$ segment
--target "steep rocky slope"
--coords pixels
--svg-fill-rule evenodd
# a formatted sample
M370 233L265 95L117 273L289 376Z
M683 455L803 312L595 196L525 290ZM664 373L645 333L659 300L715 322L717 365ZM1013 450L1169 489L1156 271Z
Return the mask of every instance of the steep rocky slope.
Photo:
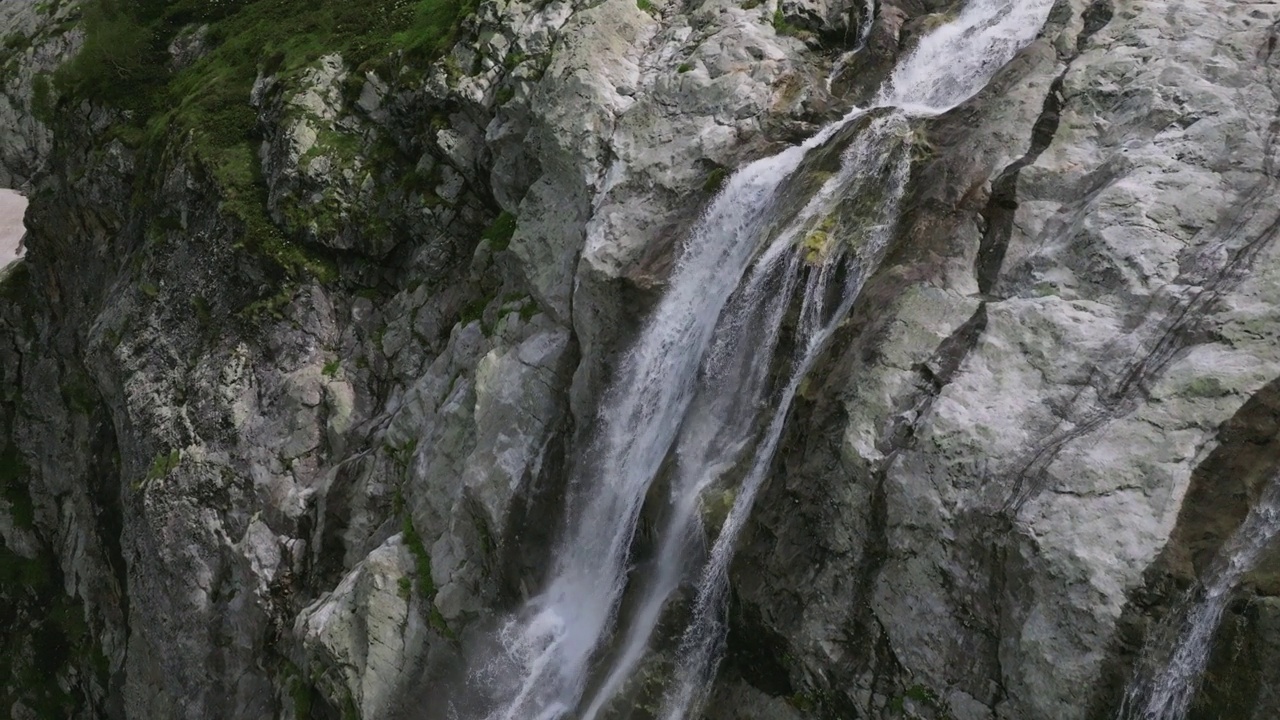
M355 36L335 3L304 11L266 2L176 24L163 49L163 85L108 53L123 81L104 90L60 66L119 20L81 3L5 0L0 18L0 182L29 196L27 257L3 278L0 307L0 707L15 718L206 718L447 717L465 650L494 614L538 588L562 513L566 470L591 430L601 389L663 286L682 236L731 169L802 139L873 92L898 56L956 11L946 0L739 2L491 2L459 7L429 52L407 40L415 25ZM917 129L921 142L894 246L805 388L735 564L729 649L708 718L1112 717L1145 638L1209 564L1274 472L1280 368L1274 157L1276 2L1059 0L1041 34L974 99ZM1205 717L1272 717L1279 702L1268 689L1276 648L1276 557L1254 572L1226 619L1198 710ZM237 12L263 12L273 35L256 46ZM346 3L371 18L395 4Z

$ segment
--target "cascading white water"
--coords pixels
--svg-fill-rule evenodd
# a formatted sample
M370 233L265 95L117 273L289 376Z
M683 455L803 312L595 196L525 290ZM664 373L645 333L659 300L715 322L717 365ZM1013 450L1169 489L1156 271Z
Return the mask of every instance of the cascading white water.
M1153 633L1144 647L1139 667L1127 691L1117 717L1121 720L1181 720L1186 716L1208 663L1215 635L1232 594L1248 572L1254 568L1280 532L1280 476L1270 479L1262 495L1233 535L1220 549L1216 559L1201 581L1188 595L1164 629L1171 632Z
M578 509L571 532L556 546L550 585L505 625L501 639L507 654L489 665L478 680L513 698L489 717L495 720L520 720L561 717L572 709L584 689L589 662L612 627L617 604L626 583L626 557L643 499L670 447L692 395L696 371L710 343L716 320L770 222L769 214L776 189L798 166L808 148L821 138L756 162L734 174L696 227L672 275L669 289L618 371L619 383L605 394L598 418L598 428L583 469L572 485L570 503ZM503 688L512 678L517 685Z
M791 403L800 384L877 265L892 231L910 165L904 158L887 179L889 188L881 208L885 218L856 258L857 268L846 273L838 309L824 307L830 294L828 264L810 278L803 301L796 360L752 464L714 546L700 580L694 616L682 640L676 681L666 696L661 717L665 720L681 720L700 704L716 668L724 640L724 614L728 588L728 569L737 539L772 460ZM896 70L878 97L877 106L895 108L895 114L869 129L858 139L867 145L854 154L856 168L865 173L886 162L895 147L881 129L906 124L905 116L935 116L959 104L982 88L994 73L1039 31L1052 4L1044 0L1016 3L978 0L969 4L955 22L932 33Z
M875 191L855 184L888 180L890 188L903 189L910 156L903 145L909 129L902 119L890 116L874 120L842 155L840 171L827 180L787 227L756 260L743 285L724 312L702 370L700 385L682 426L676 446L676 467L671 484L670 513L661 533L654 577L641 589L635 617L628 628L610 674L580 717L592 720L634 670L643 655L665 603L686 579L684 560L688 545L701 539L700 515L702 494L738 462L758 430L757 417L771 398L770 372L783 330L784 315L796 293L809 254L820 260L818 275L827 279L832 273L829 268L847 257L848 244L836 244L835 249L801 248L804 232L823 222L848 191ZM872 164L886 158L879 150L893 139L902 149L893 168L883 172ZM878 257L874 244L887 242L889 232L877 225L871 254ZM897 207L896 196L881 205L882 215ZM815 297L827 298L829 290L824 285ZM815 292L805 292L802 297L808 300ZM819 231L825 240L829 232Z
M863 132L847 154L849 165L868 172L864 176L887 183L889 190L881 206L879 220L870 227L862 247L839 246L820 259L818 267L809 270L802 297L793 361L786 381L730 511L722 526L702 573L692 619L680 645L676 679L665 698L661 718L677 720L699 705L714 675L724 640L724 609L728 591L728 569L738 535L745 524L779 442L790 406L803 380L860 293L863 284L878 265L896 224L897 208L904 191L910 167L910 145L904 141L908 127L905 118L895 114L880 118ZM792 252L787 275L796 277L798 253ZM897 150L886 154L885 148Z
M875 0L865 0L864 5L864 19L859 34L859 39L855 49L860 50L866 47L875 23L877 6Z
M580 714L592 720L636 669L671 594L690 577L690 545L702 545L701 495L743 457L752 460L699 577L693 618L682 639L676 678L664 701L664 717L683 718L700 701L702 684L714 672L722 642L727 570L735 541L767 472L797 388L878 264L892 232L909 167L909 117L938 115L980 91L995 71L1039 32L1053 0L972 0L953 23L937 28L898 67L875 100L876 117L856 108L802 145L749 165L731 176L682 249L667 290L605 394L589 451L582 454L570 491L570 529L555 546L548 586L502 626L499 658L489 660L472 681L484 685L498 708L487 712L488 720L553 720L574 713L596 664L616 626L619 603L629 583L627 559L645 496L675 444L676 460L669 509L651 574L635 591L640 594L607 667L594 669L602 679ZM841 156L841 166L792 219L777 227L778 196L810 150L822 146L857 120L868 123ZM820 252L802 246L804 235L851 193L877 193L881 200L874 218L862 218L858 247L842 242ZM795 301L801 307L792 352L780 386L770 380L786 311Z

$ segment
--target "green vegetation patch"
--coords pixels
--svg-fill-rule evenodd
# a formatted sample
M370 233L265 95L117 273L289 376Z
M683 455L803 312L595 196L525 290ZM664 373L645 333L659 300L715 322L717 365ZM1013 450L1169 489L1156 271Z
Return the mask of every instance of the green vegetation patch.
M0 455L0 495L8 504L13 523L20 529L29 529L34 527L34 507L26 488L27 477L29 470L24 460L14 447L7 447Z
M714 194L718 192L723 186L728 177L728 169L721 167L715 167L708 175L703 184L703 191L707 193Z
M418 534L408 513L403 516L402 536L408 549L415 559L417 587L419 593L428 607L430 624L441 634L451 639L456 638L434 601L437 592L432 575L431 559L422 539ZM403 596L406 587L402 584L400 589Z
M517 218L511 213L503 211L488 227L482 234L482 239L488 241L493 251L502 251L508 248L517 227Z
M784 36L797 34L798 28L793 25L786 20L781 7L774 11L772 18L772 25L776 33Z
M141 490L149 484L164 479L181 464L182 454L180 450L174 449L167 453L162 452L156 455L144 476L132 484L132 488L136 491Z
M169 147L182 147L196 165L205 169L222 190L222 210L242 224L244 247L272 259L292 276L310 275L327 282L336 278L336 269L328 258L284 235L266 211L266 189L257 152L260 142L256 112L249 104L252 87L260 73L294 77L324 55L337 52L357 71L396 61L405 65L424 65L444 52L456 41L462 20L474 11L476 0L89 0L82 13L86 36L82 51L55 73L53 84L63 102L89 101L124 111L128 127L118 129L115 136L141 147L152 160L164 157ZM173 69L167 48L175 41L201 44L207 51L187 68Z

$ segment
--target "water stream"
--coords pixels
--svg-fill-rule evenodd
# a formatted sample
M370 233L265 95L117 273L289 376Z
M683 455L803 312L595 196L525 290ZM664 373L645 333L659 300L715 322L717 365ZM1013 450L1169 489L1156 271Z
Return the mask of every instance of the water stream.
M603 396L591 444L579 455L568 498L570 525L555 547L547 586L500 626L496 652L470 680L492 698L486 720L592 720L606 713L650 651L656 630L683 589L691 601L676 618L684 627L662 701L661 718L678 720L696 712L714 675L724 643L728 570L737 539L770 468L790 407L806 376L880 262L892 236L910 167L913 119L941 114L972 96L1039 31L1054 0L971 0L953 21L932 31L897 67L868 109L855 109L802 144L734 172L686 240L665 293L616 372L614 384ZM642 510L659 518L654 555L639 569L630 555ZM666 492L650 497L659 477Z
M1135 675L1127 690L1118 716L1119 720L1181 720L1185 718L1198 689L1213 648L1213 640L1232 595L1247 574L1254 568L1280 532L1280 476L1270 479L1263 493L1234 534L1221 547L1216 558L1201 580L1145 643Z
M863 18L859 30L858 39L853 48L843 53L834 61L826 82L826 89L831 92L833 83L841 74L851 61L863 51L867 46L876 21L877 0L864 0Z

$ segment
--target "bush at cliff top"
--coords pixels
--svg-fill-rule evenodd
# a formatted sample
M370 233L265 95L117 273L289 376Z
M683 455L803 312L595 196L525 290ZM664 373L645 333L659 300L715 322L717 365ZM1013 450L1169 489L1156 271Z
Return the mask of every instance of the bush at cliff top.
M192 74L214 84L250 83L261 68L286 72L304 65L327 53L338 52L355 68L399 53L407 63L425 63L445 52L455 39L460 22L473 11L477 0L87 0L82 14L86 37L81 53L57 72L57 87L64 95L146 113L165 106L158 94L172 94L171 80ZM176 75L169 70L168 47L181 30L206 25L211 54Z
M290 272L301 270L320 276L331 274L321 261L284 237L265 212L266 193L257 155L256 113L249 103L252 86L259 73L288 75L335 51L354 69L390 61L405 65L425 65L451 47L463 19L473 10L476 0L86 0L83 19L86 36L82 51L54 75L60 103L84 100L127 111L128 126L118 135L159 152L177 137L223 188L224 210L242 220L246 246L269 255ZM173 71L168 48L182 32L202 27L204 54L187 67Z

